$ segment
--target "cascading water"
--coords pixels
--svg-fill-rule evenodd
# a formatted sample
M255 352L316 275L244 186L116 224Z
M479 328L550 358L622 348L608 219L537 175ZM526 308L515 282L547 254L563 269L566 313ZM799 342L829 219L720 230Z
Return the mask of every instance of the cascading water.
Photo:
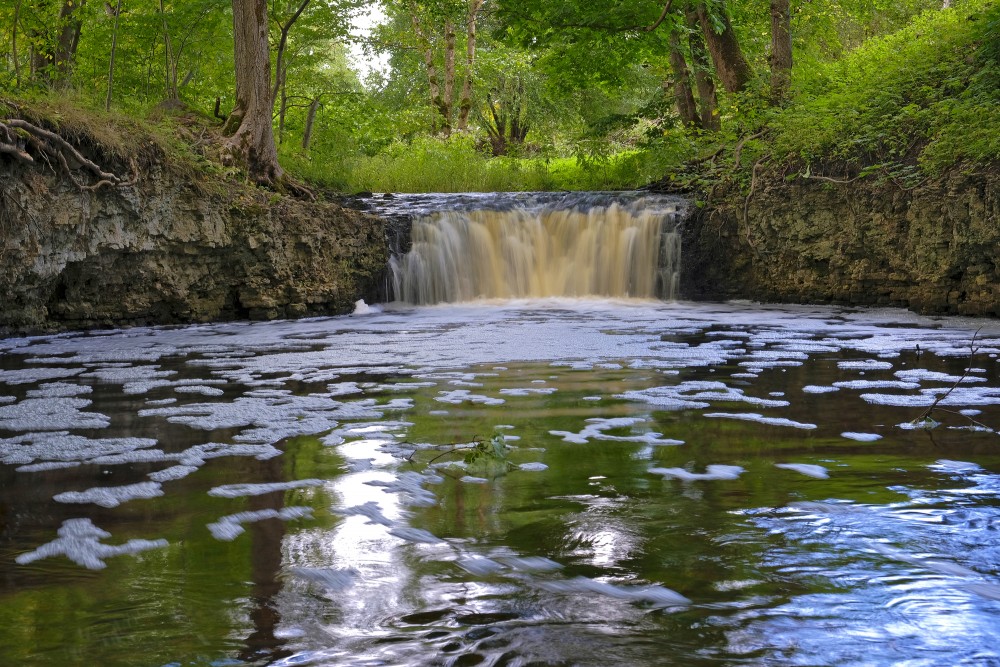
M415 304L426 304L496 298L583 297L588 296L675 299L680 267L680 239L675 227L686 202L679 198L641 193L593 193L551 194L525 194L422 197L395 202L396 211L410 203L415 213L410 232L411 246L408 252L393 257L390 264L393 294L397 300Z

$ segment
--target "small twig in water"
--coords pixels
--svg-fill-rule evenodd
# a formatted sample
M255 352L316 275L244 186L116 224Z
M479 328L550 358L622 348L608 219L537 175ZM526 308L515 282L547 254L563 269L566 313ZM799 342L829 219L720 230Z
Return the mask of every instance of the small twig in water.
M967 378L972 367L973 358L978 351L975 342L983 327L979 327L974 333L970 342L970 353L969 360L963 373L955 383L942 394L938 395L929 407L918 417L909 423L916 425L927 423L933 421L932 414L940 402L946 398Z

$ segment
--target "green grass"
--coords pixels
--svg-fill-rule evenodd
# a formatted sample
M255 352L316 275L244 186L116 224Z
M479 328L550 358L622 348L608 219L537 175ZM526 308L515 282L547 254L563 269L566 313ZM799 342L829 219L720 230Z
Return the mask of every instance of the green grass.
M619 190L639 187L659 178L663 174L662 154L651 150L622 149L607 156L591 157L491 157L478 150L471 135L457 135L448 139L419 137L410 142L396 142L375 156L350 155L311 157L292 151L282 154L282 165L298 178L347 192L473 192L583 190Z

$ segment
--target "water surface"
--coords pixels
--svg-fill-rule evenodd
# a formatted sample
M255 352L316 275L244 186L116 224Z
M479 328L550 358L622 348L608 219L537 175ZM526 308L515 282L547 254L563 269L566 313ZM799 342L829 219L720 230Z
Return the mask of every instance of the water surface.
M890 665L1000 665L1000 462L999 326L962 320L921 318L903 311L717 304L549 300L393 309L362 316L283 322L140 329L0 340L0 663L22 665L610 665ZM461 465L461 448L503 433L514 469ZM936 429L911 427L943 395L931 413Z

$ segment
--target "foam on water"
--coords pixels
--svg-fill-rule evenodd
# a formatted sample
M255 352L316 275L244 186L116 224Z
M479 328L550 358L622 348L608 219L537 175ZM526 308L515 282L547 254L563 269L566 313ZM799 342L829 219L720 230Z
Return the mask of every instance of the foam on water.
M169 545L165 539L149 540L135 539L116 546L100 544L100 540L111 538L111 533L98 528L87 518L64 520L56 539L30 552L22 554L15 559L17 563L24 565L49 557L64 556L86 568L95 570L106 568L105 558L126 554L133 554L152 549L164 548Z
M27 398L11 405L0 405L0 430L19 431L63 431L71 429L102 429L110 426L110 417L99 413L81 411L85 407L91 405L92 400L73 397L50 397L48 398Z
M666 438L662 438L662 433L648 432L629 436L609 435L606 430L630 428L649 420L633 417L625 417L623 418L592 418L586 420L587 424L581 431L576 433L564 431L552 430L550 434L561 437L564 441L579 444L585 444L593 440L629 442L640 442L655 445L683 445L683 441Z
M704 413L703 416L711 418L723 418L750 421L773 426L783 426L809 430L817 428L815 424L799 422L785 418L766 417L757 413Z
M253 511L247 511L221 517L218 521L206 525L214 537L221 541L232 541L246 531L242 524L257 522L270 519L291 520L312 516L312 507L290 506L278 510L268 509Z
M778 463L776 463L775 467L789 470L800 473L807 476L819 479L826 479L830 477L828 471L825 467L813 464Z
M53 499L60 503L94 504L108 508L112 508L135 499L147 499L164 496L161 483L150 481L128 485L112 487L94 487L82 492L65 492L55 495Z
M671 478L685 481L736 480L745 470L742 466L714 464L706 466L706 472L702 473L695 473L683 468L662 468L656 467L648 469L648 473L661 475L666 478Z
M209 495L217 497L233 498L247 496L256 496L281 491L322 486L325 482L319 479L304 479L286 482L230 484L212 488L208 491Z

